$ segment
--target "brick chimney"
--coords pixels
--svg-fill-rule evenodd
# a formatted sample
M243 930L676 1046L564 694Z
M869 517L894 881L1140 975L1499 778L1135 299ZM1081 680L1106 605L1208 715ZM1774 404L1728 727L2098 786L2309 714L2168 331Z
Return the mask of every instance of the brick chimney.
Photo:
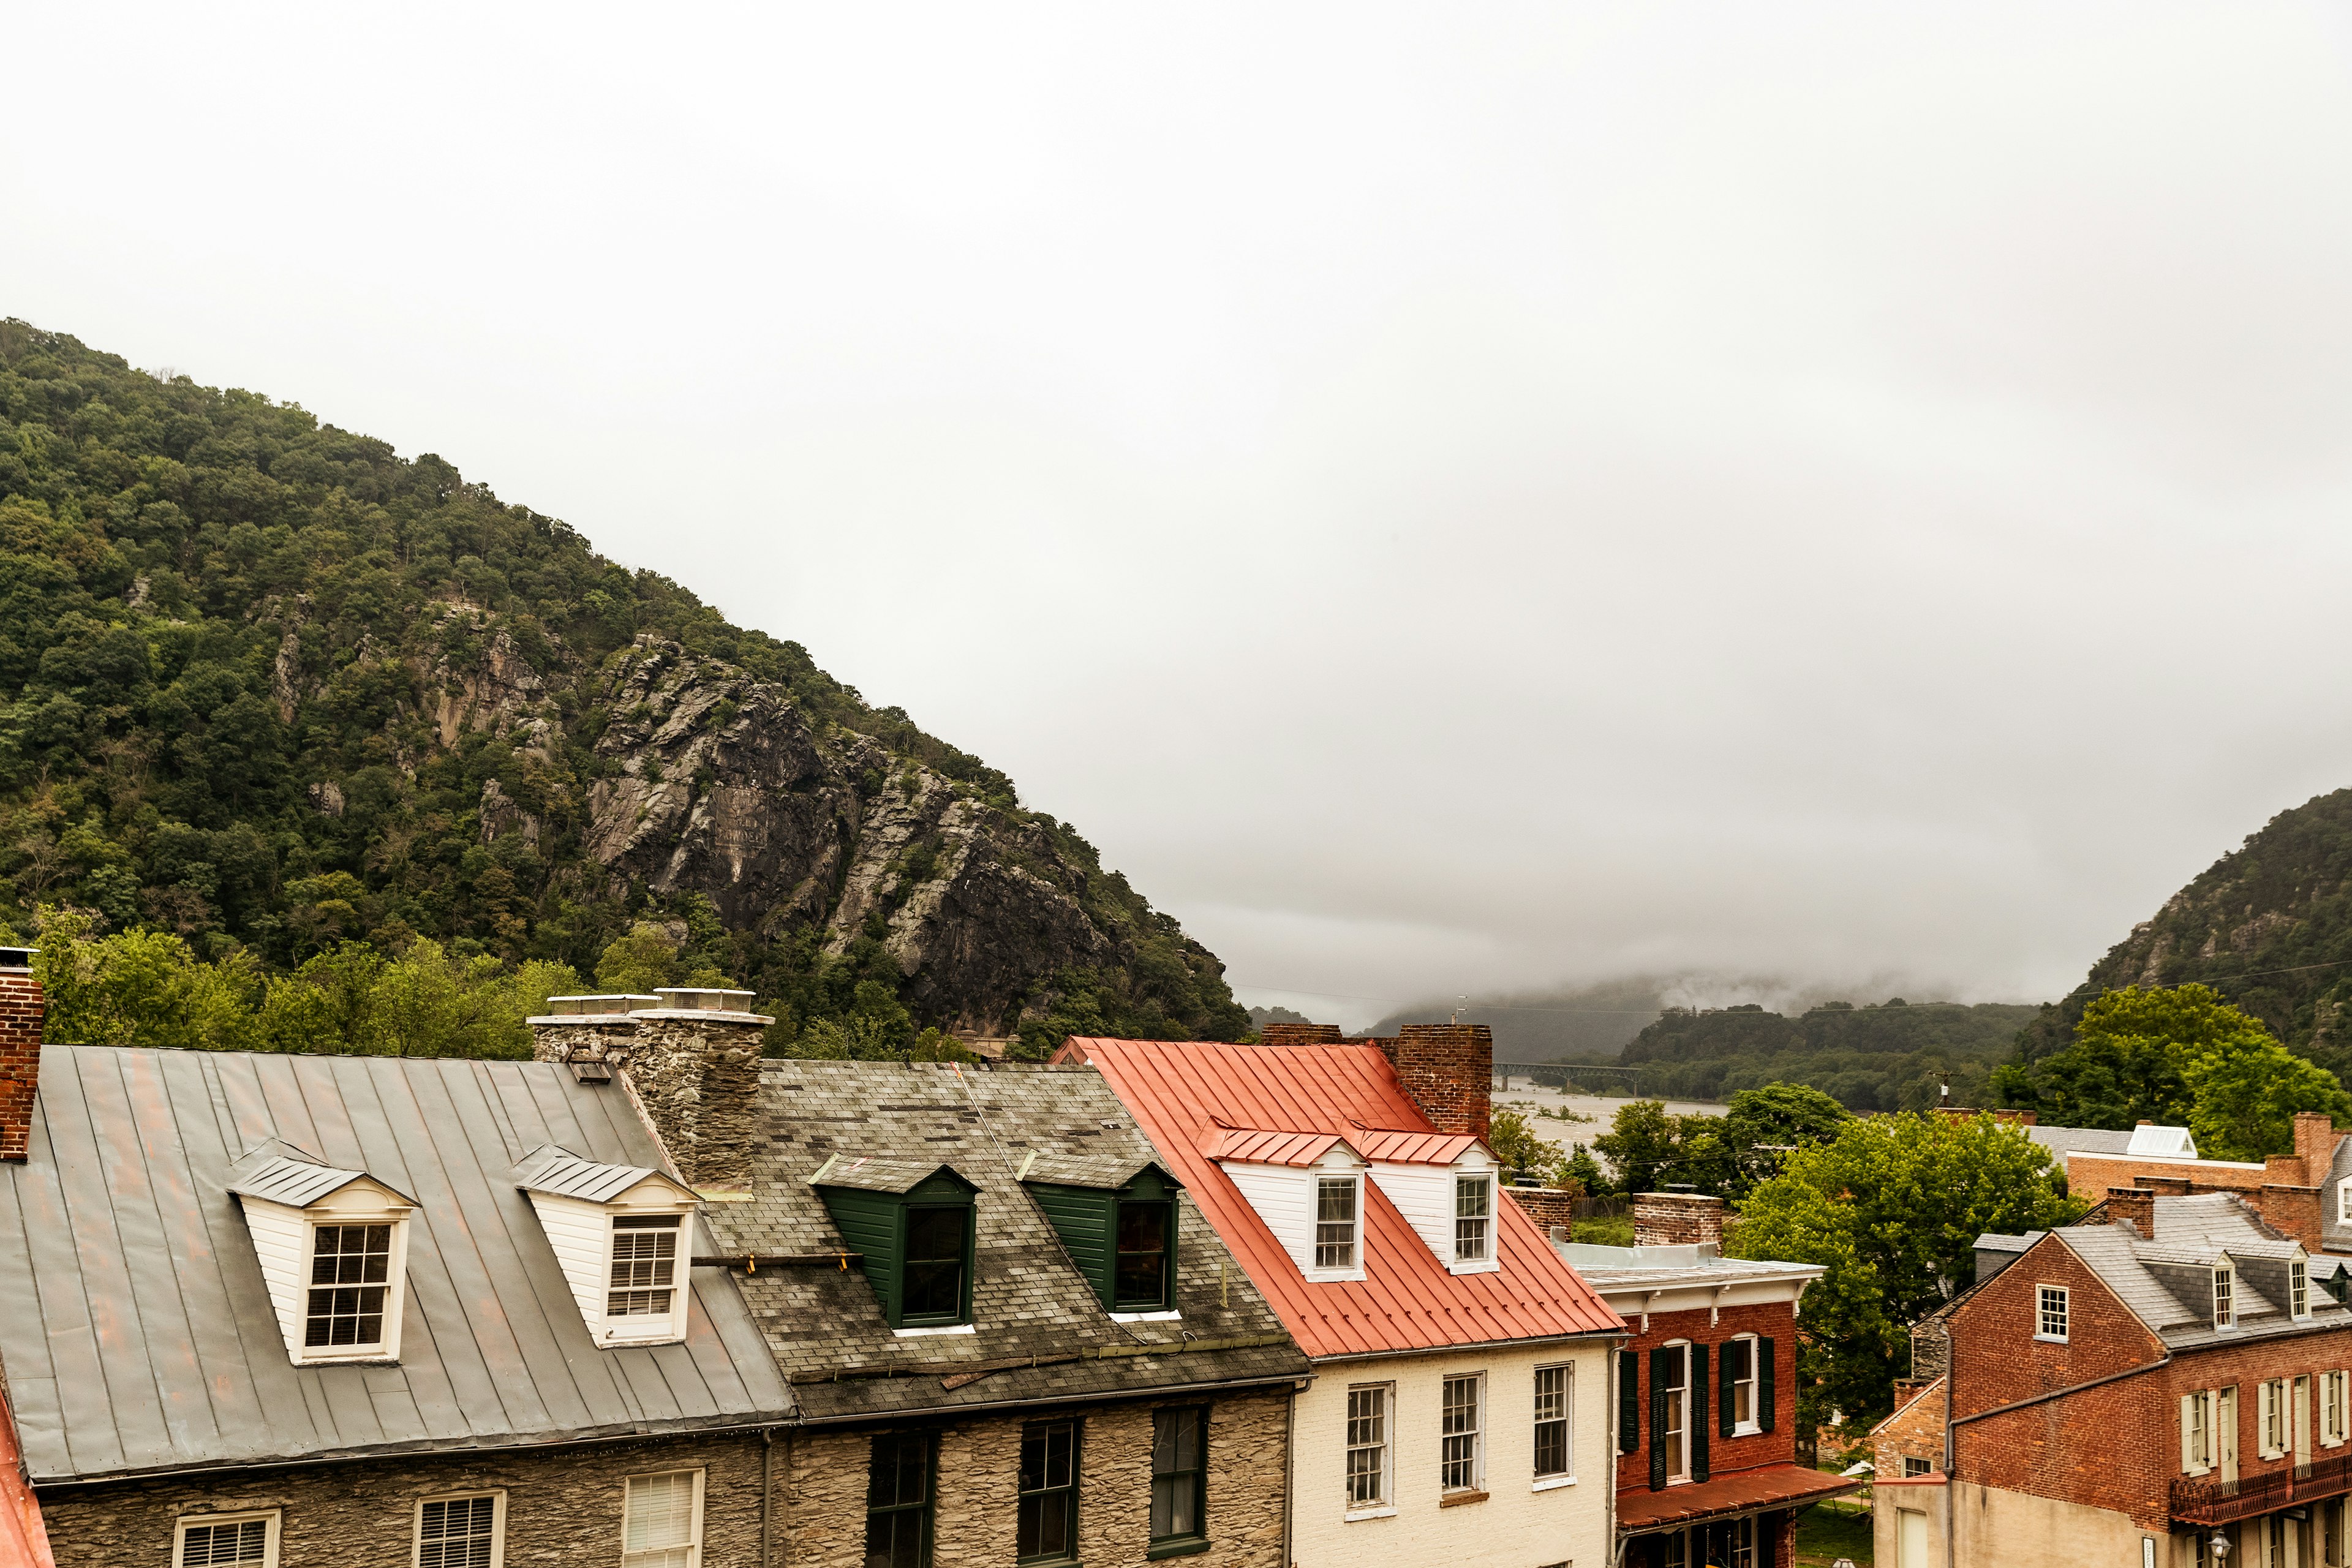
M1630 1202L1636 1247L1720 1245L1723 1234L1725 1205L1719 1196L1686 1192L1635 1193Z
M1261 1043L1270 1046L1336 1045L1344 1043L1345 1037L1339 1026L1307 1023L1267 1023L1260 1030Z
M2301 1184L2314 1186L2324 1185L2334 1161L2338 1134L2328 1113L2306 1111L2296 1114L2294 1120L2294 1149L2303 1162L2304 1173Z
M2321 1188L2315 1186L2266 1182L2253 1196L2253 1205L2269 1226L2301 1243L2307 1251L2315 1254L2323 1249Z
M724 1201L750 1196L751 1164L756 1135L759 1068L765 1030L774 1018L749 1012L752 992L708 988L661 988L656 995L605 995L550 998L551 1014L530 1018L536 1059L569 1063L585 1082L603 1073L620 1073L686 1184L708 1199Z
M1467 1133L1485 1139L1489 1131L1493 1053L1491 1029L1484 1025L1403 1025L1391 1057L1402 1088L1439 1132Z
M23 1162L28 1160L31 1125L36 1101L45 1010L44 992L30 970L35 948L0 948L0 1161Z
M2110 1186L2106 1194L2106 1207L2109 1220L2128 1223L2142 1240L2155 1240L2154 1203L2158 1193L2147 1187Z

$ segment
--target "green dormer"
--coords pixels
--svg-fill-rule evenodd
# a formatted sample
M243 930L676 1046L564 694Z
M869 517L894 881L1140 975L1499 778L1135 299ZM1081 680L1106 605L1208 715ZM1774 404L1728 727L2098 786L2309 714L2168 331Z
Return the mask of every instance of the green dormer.
M900 1331L949 1328L971 1323L976 1236L976 1187L948 1165L835 1155L811 1177L847 1248L863 1254L863 1267L890 1328Z
M1182 1187L1163 1167L1153 1162L1127 1162L1032 1152L1020 1168L1019 1178L1054 1226L1067 1252L1107 1310L1118 1314L1173 1311L1177 1264L1178 1196Z

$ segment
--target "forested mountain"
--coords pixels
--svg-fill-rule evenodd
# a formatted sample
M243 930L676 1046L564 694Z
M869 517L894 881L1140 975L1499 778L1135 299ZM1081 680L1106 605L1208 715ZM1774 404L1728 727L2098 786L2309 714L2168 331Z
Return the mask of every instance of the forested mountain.
M194 960L279 973L363 942L388 955L425 942L459 963L568 964L581 977L727 976L779 1013L778 1049L824 1024L835 1047L899 1047L924 1024L1048 1045L1067 1030L1234 1037L1248 1028L1213 957L1132 889L1070 826L1022 806L1010 779L820 670L800 646L733 626L674 582L606 560L562 522L501 499L436 455L411 458L262 395L161 380L62 335L0 322L0 924L27 932L46 904L85 934L142 929L179 938Z
M1832 1002L1790 1017L1751 1005L1716 1009L1667 1008L1624 1047L1618 1060L1643 1068L1638 1087L1642 1094L1714 1099L1778 1081L1809 1084L1857 1110L1915 1110L1936 1103L1941 1075L1951 1073L1957 1103L1979 1103L1990 1066L2008 1054L2019 1027L2036 1016L2035 1007L2017 1005L1913 1005L1896 997L1876 1006Z
M2189 884L2095 964L2082 985L2043 1012L2020 1037L2020 1056L2032 1062L2067 1047L2087 1004L2112 989L2201 983L2271 1027L2289 1047L2344 1077L2352 1069L2352 790L2339 790L2282 813Z

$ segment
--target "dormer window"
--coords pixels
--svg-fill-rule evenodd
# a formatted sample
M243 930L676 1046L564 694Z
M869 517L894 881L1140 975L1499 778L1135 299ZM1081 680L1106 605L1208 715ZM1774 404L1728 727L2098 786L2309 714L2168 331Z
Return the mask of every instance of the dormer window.
M1353 1176L1337 1177L1318 1177L1316 1188L1315 1266L1318 1269L1351 1270L1356 1268L1359 1245L1360 1178Z
M2299 1257L2289 1261L2289 1273L2290 1316L2297 1321L2310 1316L2308 1266L2305 1258Z
M228 1190L238 1198L290 1360L297 1364L396 1361L399 1355L408 1221L417 1207L414 1200L365 1173L330 1166L294 1146L273 1140L249 1152L231 1167Z
M2225 1264L2215 1268L2212 1277L2213 1325L2216 1330L2231 1328L2234 1325L2233 1292L2233 1268Z
M1069 1258L1094 1289L1103 1307L1118 1320L1174 1313L1179 1183L1156 1162L1055 1154L1040 1151L1026 1155L1016 1175L1055 1229Z
M1454 1262L1461 1263L1486 1262L1492 1255L1491 1237L1494 1179L1491 1173L1474 1175L1457 1174L1454 1179Z
M687 1270L690 1263L694 1193L665 1173L647 1168L591 1162L551 1143L531 1151L515 1168L514 1180L531 1204L594 1343L601 1348L677 1342L686 1337L690 1299Z
M808 1179L818 1191L848 1250L859 1254L887 1326L901 1334L971 1332L977 1187L948 1165L835 1154Z

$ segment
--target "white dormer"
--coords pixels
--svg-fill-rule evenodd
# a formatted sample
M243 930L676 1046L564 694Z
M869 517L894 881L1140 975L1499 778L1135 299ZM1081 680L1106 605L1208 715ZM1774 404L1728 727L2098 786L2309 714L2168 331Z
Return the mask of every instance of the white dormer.
M1499 1164L1484 1144L1467 1135L1367 1130L1354 1135L1368 1160L1370 1175L1443 1265L1456 1275L1498 1271Z
M531 1202L593 1340L601 1348L672 1342L684 1339L688 1322L695 1194L677 1181L648 1168L594 1163L550 1143L530 1151L515 1168L512 1178Z
M228 1190L237 1196L290 1360L298 1365L396 1361L399 1354L408 1222L418 1207L415 1200L363 1172L336 1168L289 1144L273 1139L248 1152L231 1166Z
M1367 1162L1343 1137L1329 1134L1221 1129L1208 1135L1203 1152L1222 1168L1309 1282L1346 1282L1364 1279Z

